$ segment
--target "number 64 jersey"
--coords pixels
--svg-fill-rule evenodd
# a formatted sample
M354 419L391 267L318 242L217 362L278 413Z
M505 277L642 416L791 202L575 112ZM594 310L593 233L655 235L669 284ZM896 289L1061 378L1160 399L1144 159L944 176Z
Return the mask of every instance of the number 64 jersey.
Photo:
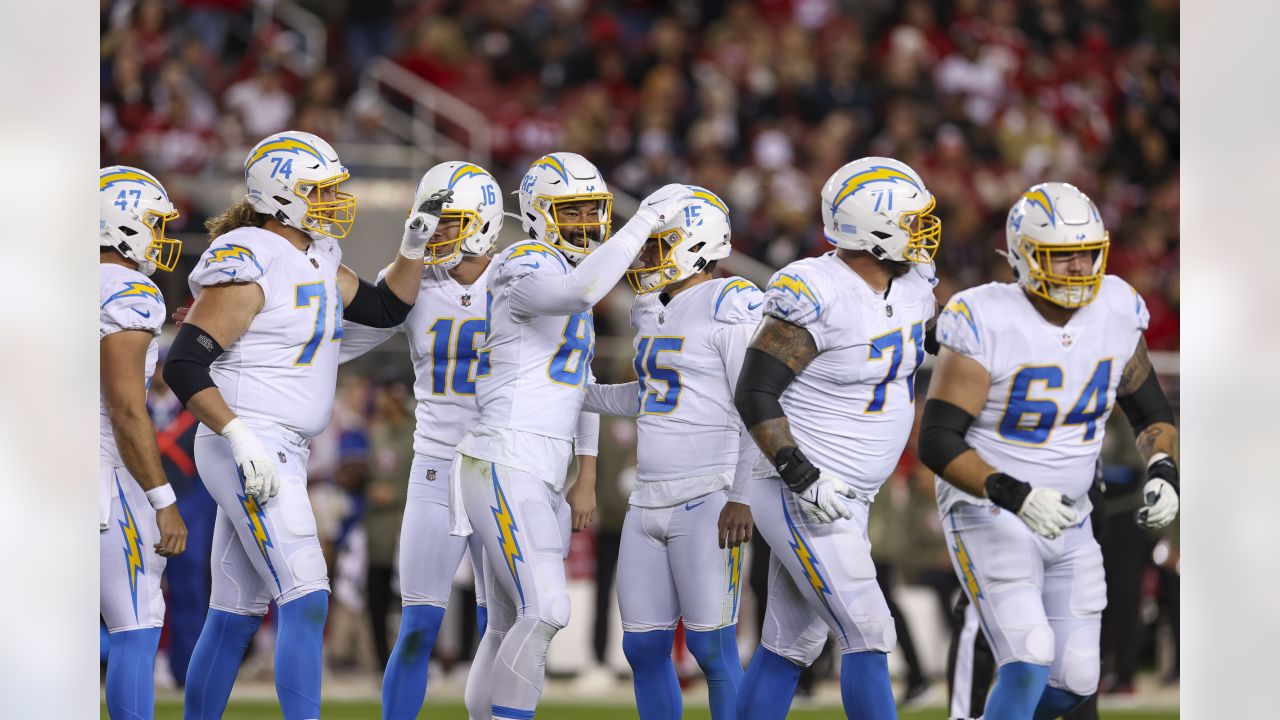
M1105 276L1095 300L1075 313L1064 327L1051 324L1034 308L1024 291L1016 284L990 283L957 293L941 312L936 329L939 342L953 351L979 362L991 376L987 401L965 437L980 456L998 470L1037 487L1054 489L1071 498L1081 517L1092 509L1087 494L1093 481L1096 462L1121 375L1149 322L1146 304L1133 288L1116 276ZM936 484L940 514L945 515L955 503L990 504L938 478Z
M918 266L894 280L884 294L875 291L834 252L793 262L774 275L766 289L764 313L807 329L819 353L783 393L781 403L799 447L813 464L848 483L870 500L898 464L915 418L915 373L924 360L925 327L936 311L931 267ZM752 475L777 477L775 469L762 457Z

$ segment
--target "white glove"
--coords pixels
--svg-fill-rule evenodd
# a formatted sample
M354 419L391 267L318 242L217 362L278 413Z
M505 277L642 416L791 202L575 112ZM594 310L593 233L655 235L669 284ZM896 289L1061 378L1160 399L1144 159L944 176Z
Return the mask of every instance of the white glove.
M808 522L824 524L833 522L838 518L848 519L852 517L852 512L840 496L854 498L854 490L841 480L824 474L797 496L797 502L802 514Z
M1143 493L1144 497L1144 507L1138 511L1138 523L1141 527L1149 529L1157 529L1165 527L1175 519L1178 513L1180 505L1178 494L1172 485L1164 479L1152 478L1144 485Z
M1045 488L1032 488L1023 503L1017 514L1034 532L1048 539L1056 539L1065 529L1077 523L1077 514L1071 506L1071 501L1058 491Z
M689 186L681 184L668 184L653 192L641 202L639 208L628 225L635 223L645 226L644 236L647 237L672 220L676 215L684 210L693 200L693 191Z
M240 470L244 483L245 493L254 498L259 505L263 505L279 491L280 481L271 458L259 439L243 422L240 418L236 417L226 424L220 434L228 440L234 459Z
M426 246L434 234L439 222L444 204L452 201L453 191L446 189L437 191L427 198L406 220L400 254L411 260L419 260L423 258Z

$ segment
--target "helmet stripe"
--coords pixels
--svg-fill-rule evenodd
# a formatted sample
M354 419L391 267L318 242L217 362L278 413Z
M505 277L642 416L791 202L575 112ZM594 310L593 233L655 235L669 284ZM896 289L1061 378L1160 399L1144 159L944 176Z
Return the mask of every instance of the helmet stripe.
M841 189L832 201L832 211L839 207L843 201L871 183L882 182L896 183L902 181L914 187L918 190L922 189L916 181L905 173L895 168L877 165L852 175L844 181Z
M256 162L264 158L268 153L278 151L286 151L296 154L300 152L312 155L323 163L328 162L321 153L309 144L295 138L285 136L262 144L255 149L246 161L245 166L246 173Z

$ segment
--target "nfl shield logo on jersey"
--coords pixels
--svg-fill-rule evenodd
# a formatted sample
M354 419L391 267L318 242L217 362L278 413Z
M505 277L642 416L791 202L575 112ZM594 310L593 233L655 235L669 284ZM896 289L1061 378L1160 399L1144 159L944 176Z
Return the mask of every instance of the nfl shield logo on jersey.
M461 305L464 307L469 307L471 304L471 294L465 294L461 296Z
M437 471L434 469L428 469L426 476L427 480L434 482L437 478Z

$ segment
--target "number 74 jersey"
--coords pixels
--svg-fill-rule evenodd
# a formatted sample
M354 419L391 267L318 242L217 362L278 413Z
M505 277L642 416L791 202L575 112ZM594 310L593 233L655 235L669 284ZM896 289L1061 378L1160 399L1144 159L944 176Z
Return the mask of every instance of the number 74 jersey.
M1141 296L1119 277L1105 275L1096 299L1076 312L1064 327L1046 322L1017 284L991 283L957 293L943 309L936 327L940 344L981 364L991 376L987 401L967 433L967 442L989 463L999 470L1035 486L1054 489L1073 499L1081 515L1091 510L1087 496L1121 375L1148 324L1149 314ZM988 504L940 479L936 483L940 511L945 514L956 503Z

